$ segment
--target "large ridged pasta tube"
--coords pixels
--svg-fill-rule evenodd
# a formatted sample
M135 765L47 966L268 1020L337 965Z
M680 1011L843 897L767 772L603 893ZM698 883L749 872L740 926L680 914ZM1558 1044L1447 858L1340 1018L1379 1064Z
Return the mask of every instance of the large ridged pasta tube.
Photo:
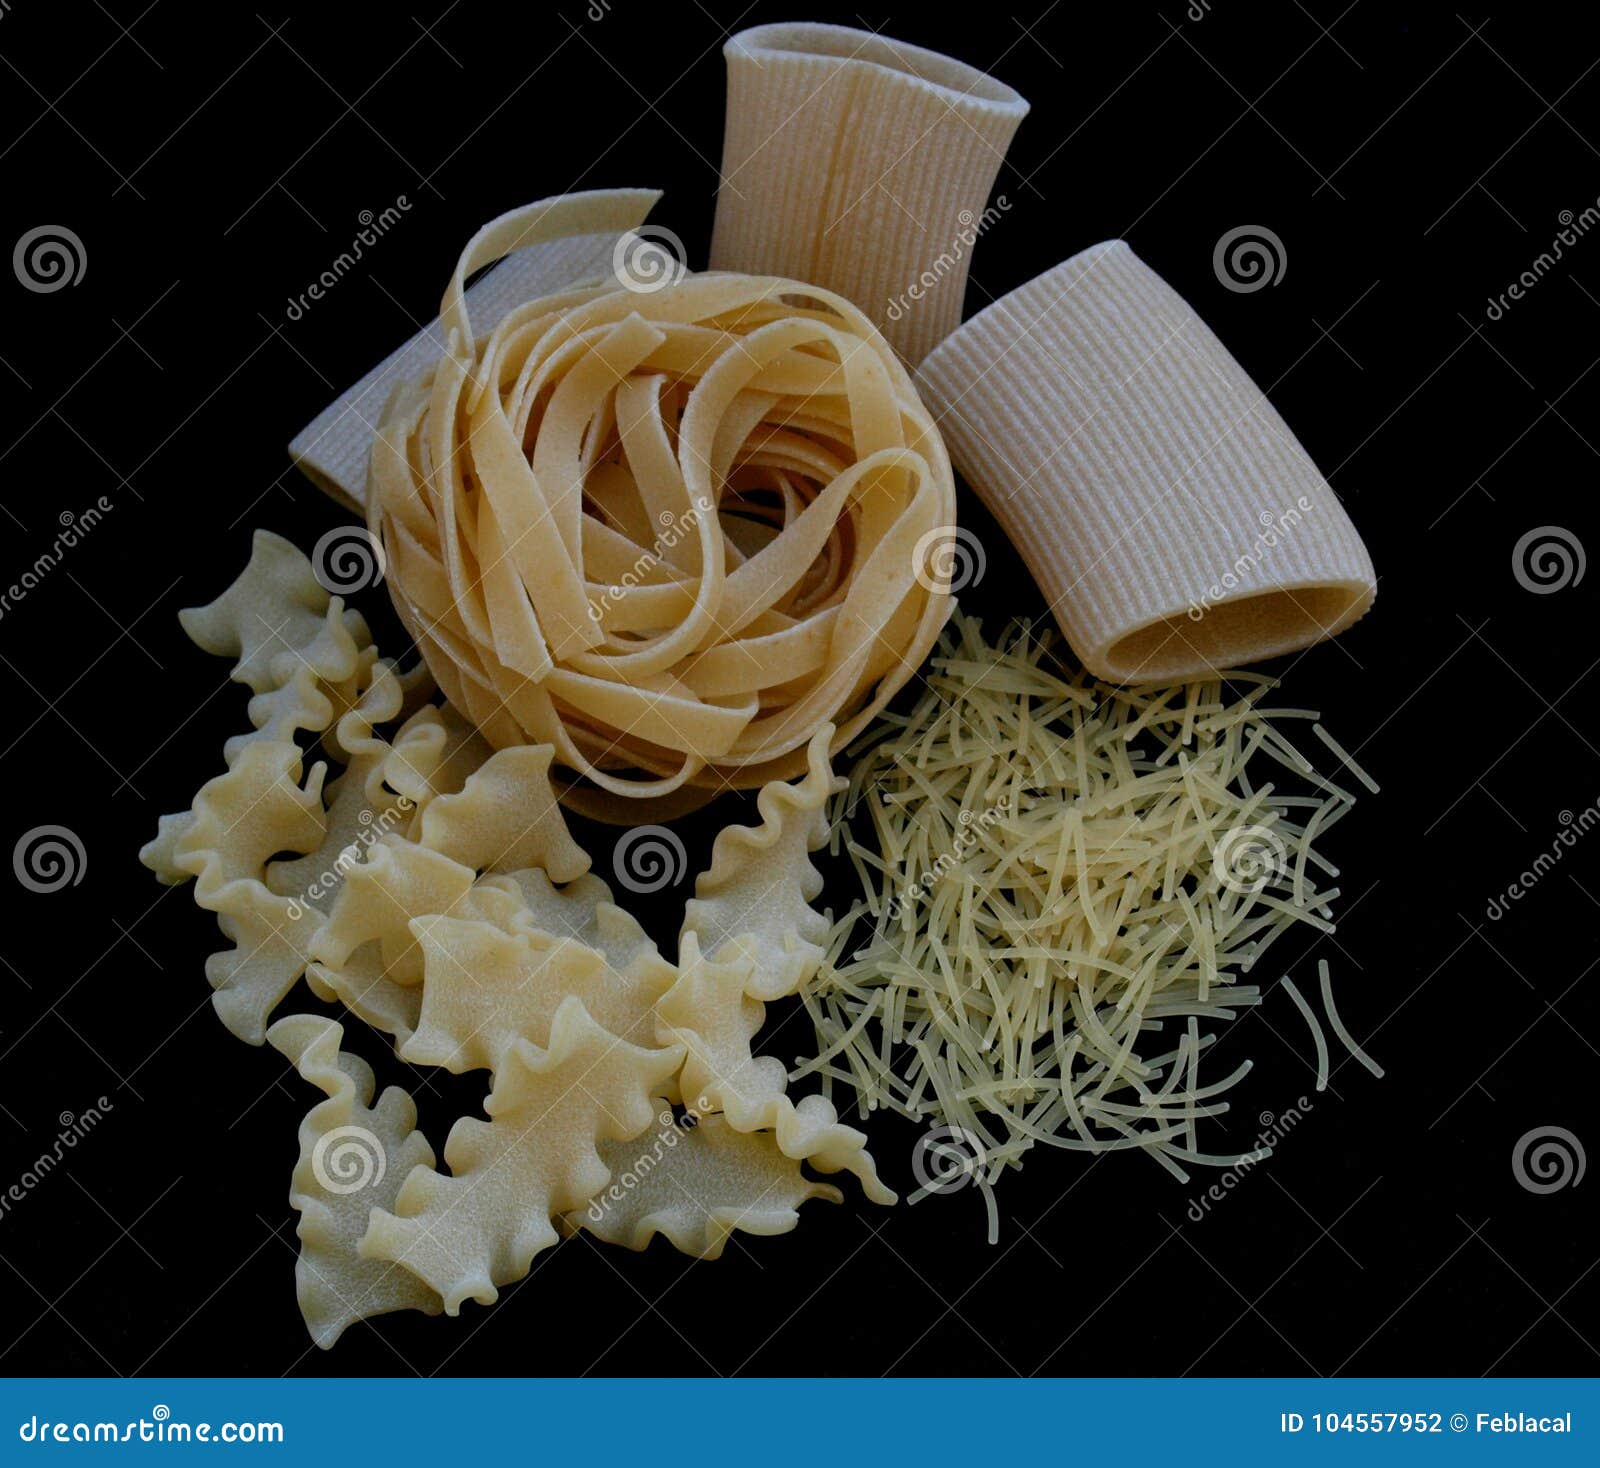
M586 778L585 809L613 819L637 821L635 800L752 787L805 772L811 735L833 723L835 750L859 732L924 659L950 609L949 578L932 550L954 525L954 479L942 441L896 354L859 309L830 292L781 278L721 274L613 282L525 303L475 339L462 287L544 204L488 224L463 255L440 318L449 349L428 377L396 393L373 446L368 523L382 538L394 604L448 698L496 745L553 744L558 762Z
M728 102L719 194L711 254L712 267L806 279L847 297L865 310L908 362L916 363L960 321L971 248L982 229L991 187L1028 104L1012 88L963 62L871 33L833 25L779 23L742 31L727 42Z
M1118 682L1179 681L1297 650L1340 632L1369 610L1377 588L1372 562L1339 499L1264 394L1190 306L1120 240L1078 254L999 300L963 325L922 364L917 380L937 414L954 461L1020 551L1077 656L1094 675Z

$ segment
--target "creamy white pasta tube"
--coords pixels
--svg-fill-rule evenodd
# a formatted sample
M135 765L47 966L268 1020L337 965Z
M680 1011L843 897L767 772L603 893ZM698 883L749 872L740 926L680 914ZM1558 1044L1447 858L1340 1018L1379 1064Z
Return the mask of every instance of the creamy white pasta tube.
M845 296L862 309L908 362L916 363L959 323L972 248L996 215L988 197L1027 103L1016 91L984 72L935 52L848 27L782 22L745 30L727 42L728 100L721 177L711 255L712 268L803 279Z
M1077 656L1094 675L1118 682L1182 681L1294 651L1345 630L1371 607L1377 587L1371 559L1340 501L1267 397L1190 306L1121 240L1083 251L1004 297L967 322L924 361L917 378L958 467L1017 546Z

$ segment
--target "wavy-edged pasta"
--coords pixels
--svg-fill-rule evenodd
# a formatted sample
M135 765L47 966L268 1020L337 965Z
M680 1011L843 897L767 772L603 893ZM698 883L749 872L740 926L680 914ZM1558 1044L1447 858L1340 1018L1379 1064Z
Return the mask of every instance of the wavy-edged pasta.
M687 902L680 940L692 933L706 956L726 961L738 955L752 960L751 998L768 1002L796 993L815 972L831 925L810 903L821 893L822 879L809 856L826 844L830 827L826 810L830 797L845 786L843 777L834 777L828 753L833 731L830 725L814 735L808 752L809 766L804 779L794 784L771 783L762 789L756 801L762 822L754 827L729 824L714 839L711 864L696 878L695 896Z
M953 477L941 439L896 355L860 309L828 291L780 278L709 273L651 287L614 282L529 302L475 338L460 284L551 205L547 200L487 225L464 252L441 309L447 351L427 378L396 391L373 444L367 516L385 551L391 598L448 699L495 745L553 744L558 763L584 781L566 798L599 818L636 822L639 800L701 802L725 787L751 788L805 771L809 740L830 722L838 749L904 684L928 651L951 606L948 571L925 554L929 538L955 521Z
M235 946L207 962L220 1016L237 1035L279 1047L330 1098L307 1118L292 1199L302 1214L301 1300L314 1340L328 1346L351 1321L385 1310L487 1299L562 1229L582 1223L592 1195L614 1171L641 1176L635 1127L653 1116L691 1141L664 1158L651 1186L592 1230L597 1237L638 1248L659 1232L696 1257L717 1258L732 1230L764 1235L793 1228L801 1201L840 1194L801 1170L856 1171L870 1197L889 1202L859 1133L841 1125L825 1098L788 1099L782 1065L751 1056L765 1000L791 993L815 964L817 876L809 859L822 838L821 813L834 789L827 724L811 736L804 778L759 792L760 824L722 833L684 924L684 968L669 961L596 875L569 832L549 781L550 747L492 748L451 705L419 704L431 690L422 672L401 673L379 656L359 615L319 588L304 555L275 536L257 535L249 566L218 600L183 617L199 643L235 661L234 677L251 688L251 733L228 742L228 768L200 790L190 811L166 819L142 856L164 882L188 880ZM268 1027L273 1011L303 973L311 990L391 1037L401 1060L490 1073L489 1123L463 1121L450 1136L448 1176L437 1171L404 1093L391 1089L374 1106L371 1070L339 1049L339 1024L300 1014ZM317 1155L355 1129L376 1139L368 1150L390 1169L384 1189L355 1204L314 1169ZM687 1100L707 1109L690 1135L669 1110ZM710 967L698 955L702 937L735 963ZM358 1256L372 1204L382 1213ZM423 1174L407 1193L401 1185L412 1167Z
M388 1087L373 1105L376 1078L362 1059L338 1049L344 1032L338 1023L305 1013L278 1020L267 1034L268 1041L288 1058L301 1077L326 1095L302 1120L289 1201L300 1217L297 1230L301 1245L296 1265L297 1297L314 1343L327 1350L353 1322L397 1310L418 1310L433 1316L443 1308L438 1295L412 1274L359 1256L357 1249L373 1207L391 1207L411 1169L435 1164L433 1149L416 1126L416 1106L400 1087Z
M556 1009L546 1049L519 1040L506 1055L485 1108L489 1121L463 1117L451 1130L444 1147L448 1176L430 1167L415 1168L400 1189L392 1210L375 1208L360 1247L362 1258L399 1263L440 1295L447 1313L456 1315L466 1299L492 1304L500 1287L524 1276L538 1252L559 1241L551 1217L581 1206L611 1178L595 1146L604 1139L625 1141L642 1133L657 1116L653 1096L683 1061L682 1048L643 1048L619 1039L592 1020L578 996L570 996Z
M843 1200L839 1189L804 1176L799 1161L782 1153L771 1132L744 1133L734 1129L723 1115L708 1115L687 1126L670 1120L652 1139L600 1143L598 1150L613 1177L584 1207L565 1216L565 1226L584 1229L607 1242L642 1252L659 1233L681 1252L709 1261L719 1258L734 1231L767 1237L791 1231L799 1223L798 1207L810 1199Z

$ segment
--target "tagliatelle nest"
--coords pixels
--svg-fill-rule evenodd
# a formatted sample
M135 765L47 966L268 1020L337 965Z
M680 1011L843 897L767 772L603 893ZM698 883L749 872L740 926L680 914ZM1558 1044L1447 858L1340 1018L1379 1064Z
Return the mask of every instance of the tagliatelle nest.
M448 349L427 380L396 392L372 447L368 523L381 538L395 607L445 693L495 745L552 744L558 762L606 792L586 805L592 814L633 821L639 810L622 799L751 787L803 773L811 736L832 722L836 749L860 731L925 658L951 606L942 541L954 535L954 482L940 435L893 351L861 311L829 292L778 278L717 274L589 287L527 303L475 342L461 291L467 276L511 250L541 223L537 206L486 225L463 254L440 314Z

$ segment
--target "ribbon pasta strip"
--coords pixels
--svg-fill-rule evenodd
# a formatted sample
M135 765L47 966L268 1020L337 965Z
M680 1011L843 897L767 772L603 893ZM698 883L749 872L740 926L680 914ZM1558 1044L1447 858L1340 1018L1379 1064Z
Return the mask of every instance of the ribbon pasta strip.
M711 261L713 268L795 276L837 291L865 308L908 362L917 363L959 323L971 250L996 213L986 206L1001 163L1029 105L1016 91L988 74L944 55L862 30L825 24L777 23L741 31L724 46L728 75L727 117Z
M587 781L568 801L598 818L635 823L641 799L700 803L726 787L750 788L805 773L810 739L831 723L835 751L861 730L922 662L950 610L949 571L928 547L954 531L954 481L941 438L896 355L862 312L831 292L773 277L709 274L644 286L587 287L523 304L475 339L462 283L553 207L547 200L488 224L463 252L440 314L448 349L428 378L397 391L372 448L368 525L382 539L395 608L447 697L493 745L551 744L559 764Z
M1220 671L1292 652L1339 633L1367 612L1376 595L1376 577L1366 548L1337 496L1266 396L1183 298L1119 240L1078 254L1002 298L968 321L922 363L918 382L937 412L955 462L1020 551L1073 650L1091 674L1113 682L1165 683L1214 677Z
M560 205L532 221L519 239L506 246L504 262L480 278L465 294L479 320L493 323L522 302L608 275L619 238L642 222L660 194L646 189L577 193L551 203ZM375 428L395 387L427 371L448 346L437 324L430 325L404 343L320 413L289 444L290 459L321 489L359 515L365 508L369 454Z

